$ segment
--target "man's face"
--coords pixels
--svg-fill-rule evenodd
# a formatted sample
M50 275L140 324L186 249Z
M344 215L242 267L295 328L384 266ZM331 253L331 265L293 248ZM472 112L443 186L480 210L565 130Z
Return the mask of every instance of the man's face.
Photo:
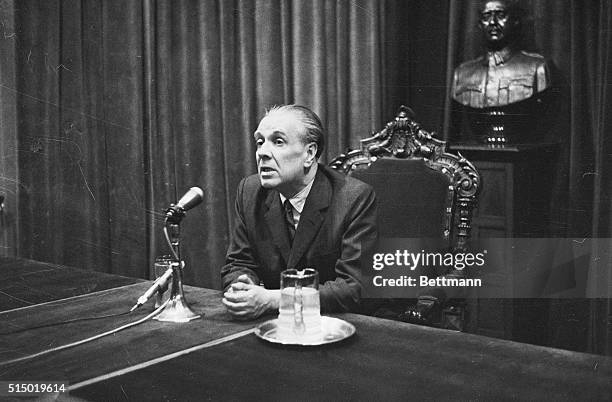
M513 26L512 18L508 13L508 9L504 1L494 0L486 3L480 14L480 25L487 41L491 45L505 45L509 40Z
M302 140L305 133L305 127L292 111L277 111L263 118L254 134L256 145L256 158L259 177L263 188L276 188L287 197L292 196L306 185L306 170L315 163L316 146L314 143L304 144Z

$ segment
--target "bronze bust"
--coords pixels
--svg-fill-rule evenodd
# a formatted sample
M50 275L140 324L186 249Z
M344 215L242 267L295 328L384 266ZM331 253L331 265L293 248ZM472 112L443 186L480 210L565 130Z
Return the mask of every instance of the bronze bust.
M508 142L513 142L521 135L518 131L530 130L523 123L527 122L526 114L533 114L534 108L528 100L536 100L541 103L540 95L551 86L549 68L543 56L518 49L517 42L521 26L521 12L516 3L510 0L490 0L483 3L480 12L479 25L487 44L486 54L462 64L455 69L451 95L453 100L468 110L464 115L470 119L471 133L486 143L497 145L504 145Z

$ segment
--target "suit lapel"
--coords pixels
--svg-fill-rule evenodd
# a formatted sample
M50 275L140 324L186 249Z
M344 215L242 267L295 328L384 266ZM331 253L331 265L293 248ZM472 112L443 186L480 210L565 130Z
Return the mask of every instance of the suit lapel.
M324 214L323 210L329 206L331 190L331 185L327 179L321 171L321 167L319 167L313 185L305 203L296 232L288 262L288 268L293 268L297 265L304 254L309 248L314 238L318 232L324 219Z
M265 204L268 209L264 216L270 232L273 238L274 244L278 247L285 262L289 261L290 249L290 242L288 234L278 191L274 190L268 192Z

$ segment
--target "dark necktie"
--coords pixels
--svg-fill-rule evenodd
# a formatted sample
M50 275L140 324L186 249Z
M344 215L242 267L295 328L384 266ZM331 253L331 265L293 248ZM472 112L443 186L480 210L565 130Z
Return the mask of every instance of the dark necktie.
M293 208L291 204L288 199L286 199L283 204L284 208L285 222L286 220L290 240L292 244L295 235L296 230L295 228L293 212Z

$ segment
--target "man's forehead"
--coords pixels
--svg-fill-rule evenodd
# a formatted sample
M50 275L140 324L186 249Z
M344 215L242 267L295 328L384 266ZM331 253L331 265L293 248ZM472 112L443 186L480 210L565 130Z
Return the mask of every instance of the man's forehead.
M299 133L303 128L301 121L295 113L289 110L284 110L282 111L275 111L265 116L260 122L256 132L280 132L288 134L291 133Z
M482 9L483 13L487 12L496 11L500 11L507 10L507 6L506 2L497 0L493 1L487 1Z

